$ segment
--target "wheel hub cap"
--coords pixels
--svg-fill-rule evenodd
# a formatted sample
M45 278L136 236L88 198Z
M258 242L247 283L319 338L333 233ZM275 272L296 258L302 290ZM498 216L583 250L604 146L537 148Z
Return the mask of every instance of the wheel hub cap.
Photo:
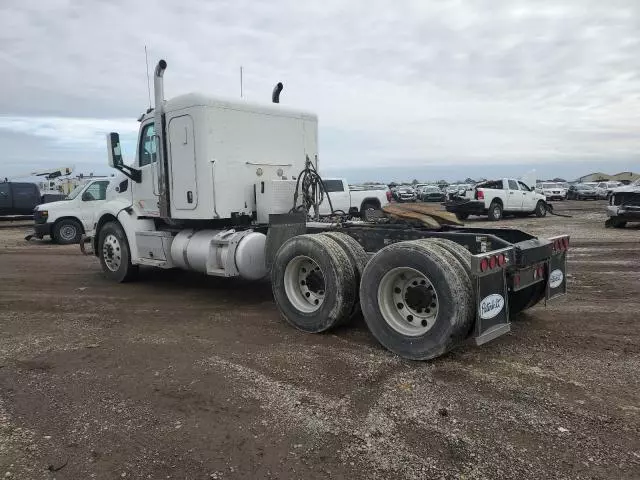
M427 277L418 271L408 267L398 267L391 270L383 277L378 289L378 303L383 317L389 326L401 334L408 336L420 336L429 331L435 323L438 312L438 298L433 286Z
M65 240L71 240L75 238L76 236L76 230L73 226L69 225L64 225L60 230L60 236Z
M320 308L325 298L325 280L322 271L316 262L310 258L305 256L298 256L291 260L285 269L284 280L285 291L290 302L296 309L306 313L312 313Z
M106 265L109 270L116 272L119 268L121 263L121 250L119 240L113 234L109 234L105 239L103 246L103 257Z

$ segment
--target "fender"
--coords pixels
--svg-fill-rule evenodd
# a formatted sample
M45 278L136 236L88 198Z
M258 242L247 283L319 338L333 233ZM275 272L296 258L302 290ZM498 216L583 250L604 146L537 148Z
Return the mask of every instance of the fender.
M123 198L119 198L110 201L104 204L96 216L96 223L92 232L94 253L97 257L99 254L98 250L99 232L100 228L106 223L110 221L117 220L121 225L126 234L131 255L131 262L137 265L139 256L135 239L135 232L140 231L151 231L156 230L154 219L142 218L138 218L138 213L136 208L132 204L130 200Z

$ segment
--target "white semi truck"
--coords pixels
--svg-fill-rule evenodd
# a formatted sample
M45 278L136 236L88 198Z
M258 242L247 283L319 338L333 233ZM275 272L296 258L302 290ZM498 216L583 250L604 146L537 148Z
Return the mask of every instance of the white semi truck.
M543 300L566 293L565 271L568 235L542 240L518 230L445 226L435 230L413 223L348 221L344 216L331 223L309 221L323 188L318 169L317 116L279 106L280 83L274 91L273 104L260 105L188 93L165 101L163 83L166 62L160 60L154 74L155 109L142 115L135 162L124 165L117 132L108 135L109 164L130 177L130 188L102 205L92 236L80 244L90 244L106 275L119 283L134 279L139 266L193 270L209 275L257 280L270 275L276 305L285 321L306 332L322 332L362 314L372 334L385 347L403 357L421 360L435 358L469 338L479 345L508 332L513 315Z

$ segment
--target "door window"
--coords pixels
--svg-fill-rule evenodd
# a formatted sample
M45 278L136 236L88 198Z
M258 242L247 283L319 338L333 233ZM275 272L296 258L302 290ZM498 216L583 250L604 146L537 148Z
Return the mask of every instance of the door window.
M530 191L529 187L525 184L523 182L519 181L518 183L520 187L521 190L526 191Z
M514 180L508 180L509 189L512 190L518 190L518 183Z
M155 132L153 123L149 123L144 128L140 137L139 156L139 166L141 167L152 163L156 158L156 143Z
M106 191L110 181L99 181L91 184L85 191L82 196L82 201L87 201L106 200Z
M323 180L324 186L325 186L325 190L330 193L333 192L343 192L344 190L343 180Z

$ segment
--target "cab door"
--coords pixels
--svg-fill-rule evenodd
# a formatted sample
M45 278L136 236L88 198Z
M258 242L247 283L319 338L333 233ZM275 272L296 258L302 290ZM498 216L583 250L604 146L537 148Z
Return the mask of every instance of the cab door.
M151 120L141 126L136 159L136 167L140 170L141 176L141 183L131 182L133 199L133 204L145 215L155 217L159 216L158 193L157 195L156 176L154 173L154 169L157 156L156 151L157 146L153 121Z
M521 211L523 202L522 192L520 189L517 181L512 179L507 179L508 184L507 197L507 203L504 210L511 211Z
M534 196L534 192L525 184L519 180L518 184L522 193L522 211L534 211L537 202Z

